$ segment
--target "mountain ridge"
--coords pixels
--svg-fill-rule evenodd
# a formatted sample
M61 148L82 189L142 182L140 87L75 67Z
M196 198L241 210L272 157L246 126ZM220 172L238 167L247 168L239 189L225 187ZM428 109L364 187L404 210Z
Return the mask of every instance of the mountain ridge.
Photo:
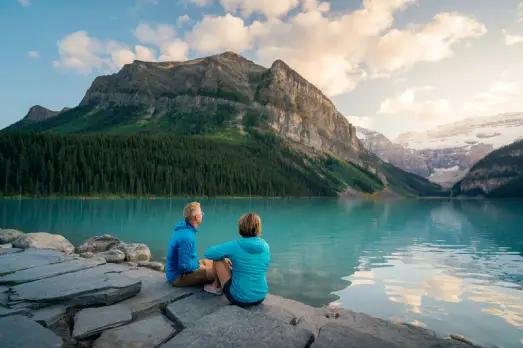
M378 157L366 150L356 136L356 129L337 109L329 98L281 60L277 60L267 69L232 52L226 52L221 54L182 62L148 62L136 61L123 67L115 74L100 76L95 79L78 106L35 124L18 123L8 127L6 131L73 134L152 134L165 133L179 135L223 136L233 138L247 136L253 132L274 133L288 146L312 158L329 154L360 167L371 175L377 175L386 186L390 182L398 183L397 189L407 194L418 194L424 188L431 192L439 192L438 187L381 161Z

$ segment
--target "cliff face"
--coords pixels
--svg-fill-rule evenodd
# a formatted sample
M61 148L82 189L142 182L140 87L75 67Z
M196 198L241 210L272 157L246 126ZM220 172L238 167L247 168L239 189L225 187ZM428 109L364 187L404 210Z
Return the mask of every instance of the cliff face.
M497 197L523 197L523 141L519 141L491 153L474 165L464 178L454 186L452 190L454 195L478 196Z
M416 174L427 178L431 173L430 168L423 157L414 150L406 149L401 144L396 144L391 141L381 133L360 127L357 127L357 136L366 148L366 149L375 154L383 160L396 166L408 172Z
M331 152L345 159L361 162L359 158L365 151L355 134L355 128L336 109L333 103L314 86L280 60L275 61L268 70L232 52L227 52L223 54L184 62L151 63L136 61L123 67L117 74L97 77L83 99L79 106L94 105L98 108L133 105L144 110L140 118L144 123L180 112L203 113L210 119L224 108L228 111L226 127L242 129L246 116L257 118L255 122L269 125L281 138L318 150Z
M34 122L38 122L46 120L51 118L54 117L60 113L60 111L54 111L46 108L39 105L34 105L36 106L31 107L28 112L27 114L23 119L23 121L29 123Z

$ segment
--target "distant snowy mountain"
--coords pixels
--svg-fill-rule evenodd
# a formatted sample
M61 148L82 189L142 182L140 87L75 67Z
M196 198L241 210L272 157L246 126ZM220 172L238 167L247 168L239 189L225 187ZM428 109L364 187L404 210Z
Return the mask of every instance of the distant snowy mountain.
M443 186L449 187L463 178L470 168L478 161L494 150L518 140L523 139L523 113L508 113L494 116L471 118L456 122L439 126L430 130L419 132L410 132L401 134L392 142L380 133L360 128L357 134L368 149L389 162L407 171L422 175Z

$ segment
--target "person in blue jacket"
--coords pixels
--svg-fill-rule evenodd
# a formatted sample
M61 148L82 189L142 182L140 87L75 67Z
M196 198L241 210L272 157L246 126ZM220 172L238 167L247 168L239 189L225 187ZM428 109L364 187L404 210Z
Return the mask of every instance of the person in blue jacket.
M261 238L261 219L257 214L249 213L242 216L239 220L239 233L242 238L214 246L208 248L205 254L206 258L212 260L216 278L215 282L206 286L206 290L212 287L217 289L221 288L223 292L231 304L237 305L243 307L259 304L264 300L268 292L268 288L266 276L270 261L270 249L265 240ZM211 292L220 293L211 289Z
M211 260L198 260L196 237L197 229L202 223L204 215L198 202L193 202L186 205L183 210L184 220L178 223L175 227L171 238L169 242L166 260L165 273L168 282L175 286L187 286L200 285L213 282L215 278L213 264Z

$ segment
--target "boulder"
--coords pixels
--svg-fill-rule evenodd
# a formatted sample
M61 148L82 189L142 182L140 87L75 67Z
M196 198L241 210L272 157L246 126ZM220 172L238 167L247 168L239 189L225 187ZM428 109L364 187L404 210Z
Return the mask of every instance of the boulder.
M166 343L161 348L186 347L238 347L242 348L263 347L308 347L312 342L314 337L311 331L296 327L271 318L263 314L246 310L239 307L230 305L222 307L213 313L205 316L196 321L191 327L184 330Z
M88 252L95 253L102 252L106 251L110 249L114 246L120 243L119 239L113 236L108 234L103 235L95 236L86 240L86 241L79 246L76 249L79 254Z
M136 264L140 267L144 267L152 269L157 271L162 272L164 271L164 264L160 263L162 262L148 261L140 261Z
M151 253L149 248L146 244L140 243L129 243L121 242L115 246L111 249L116 249L120 250L125 253L125 261L135 262L144 261L149 261L151 257Z
M52 234L44 232L37 232L35 233L28 233L23 235L17 239L13 242L13 246L17 248L21 248L25 249L28 248L49 249L61 251L67 254L72 254L74 251L74 247L67 239L60 235L56 234Z
M84 253L80 253L79 256L83 258L88 258L86 259L93 258L95 255L95 253L91 252L82 252Z
M102 307L84 309L77 313L74 319L74 329L72 334L73 338L81 339L98 334L108 329L118 327L130 322L132 320L132 316L131 312L127 306L119 304Z
M113 249L105 251L96 253L95 256L98 257L104 258L108 263L119 263L124 261L126 257L125 253L123 251L116 249Z
M33 320L23 316L16 315L6 318L0 318L0 346L3 348L31 348L35 347L44 348L55 348L62 347L63 344L62 339L50 330L43 327Z
M105 331L102 334L95 342L93 348L111 348L128 347L137 348L156 347L169 339L176 333L175 329L167 319L161 315L157 315L152 317L131 323L127 325Z
M24 233L20 231L13 229L0 229L0 244L4 244L13 242L14 241L18 238L24 235Z

